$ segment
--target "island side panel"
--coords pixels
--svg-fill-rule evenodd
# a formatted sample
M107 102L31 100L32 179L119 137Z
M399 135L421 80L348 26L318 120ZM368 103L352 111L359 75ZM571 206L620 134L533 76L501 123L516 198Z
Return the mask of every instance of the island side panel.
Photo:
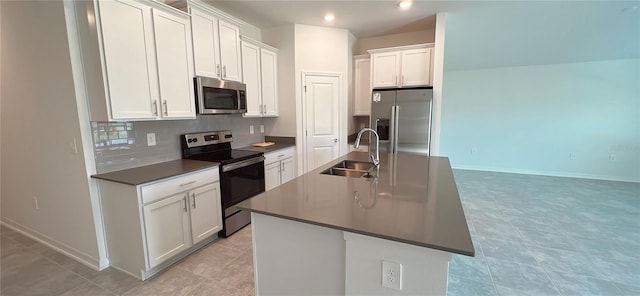
M255 285L256 295L264 296L275 295L344 295L345 287L345 243L342 231L260 214L253 212L252 217Z
M346 242L346 284L345 291L346 295L446 295L447 284L448 266L452 253L377 238L348 232L344 232L344 238ZM402 264L402 290L399 291L382 286L382 260Z

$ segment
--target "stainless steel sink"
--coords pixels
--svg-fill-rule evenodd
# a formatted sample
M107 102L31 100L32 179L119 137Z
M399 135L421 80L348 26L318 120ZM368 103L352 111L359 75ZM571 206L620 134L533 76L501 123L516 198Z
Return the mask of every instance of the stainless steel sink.
M365 177L367 178L371 176L369 172L374 166L374 164L370 162L354 161L348 160L344 160L321 172L321 174L356 178Z
M345 169L358 170L367 171L371 169L374 165L372 162L354 161L350 160L344 160L331 167L334 168L341 168Z

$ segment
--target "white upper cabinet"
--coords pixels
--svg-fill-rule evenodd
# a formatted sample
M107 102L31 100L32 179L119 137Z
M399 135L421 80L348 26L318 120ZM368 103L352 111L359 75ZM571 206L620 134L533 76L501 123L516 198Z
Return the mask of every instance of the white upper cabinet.
M354 62L354 110L354 115L370 115L371 101L371 85L370 64L370 60L367 56L366 58L356 58Z
M230 23L220 20L219 25L220 50L222 70L222 79L241 82L242 80L240 49L240 42L239 27Z
M100 1L100 25L103 43L103 57L106 75L106 90L110 105L111 119L119 120L148 119L157 118L159 93L157 83L155 53L154 44L148 41L153 40L152 8L143 4L132 1L116 1Z
M420 49L403 50L401 59L402 63L401 70L401 86L411 86L430 85L431 54L432 48L424 48Z
M372 54L372 63L373 87L394 87L399 85L400 62L401 54L398 52L386 52L388 53Z
M264 108L263 116L278 116L278 99L277 68L277 52L265 48L261 48L261 75L262 101Z
M202 10L192 7L190 10L192 21L193 46L195 70L196 75L200 76L220 78L221 73L219 51L218 23L218 20L206 12Z
M418 45L370 50L368 51L371 55L372 88L419 86L431 85L431 66L432 50L433 44L422 44Z
M195 118L195 110L193 80L194 75L191 42L191 25L189 15L161 3L150 1L131 1L111 0L109 1L74 1L76 22L72 30L76 30L82 61L82 69L92 121L120 121Z
M160 96L161 117L166 118L184 118L194 116L195 104L193 74L194 72L192 60L191 31L189 19L184 17L180 17L157 10L154 10L153 18L154 22L156 50Z
M277 65L277 49L248 38L242 37L241 43L243 80L247 87L247 112L243 115L246 117L273 117L278 116Z
M239 27L235 24L221 20L217 17L214 12L204 6L194 2L189 2L189 11L192 17L193 47L196 75L241 82L242 81Z

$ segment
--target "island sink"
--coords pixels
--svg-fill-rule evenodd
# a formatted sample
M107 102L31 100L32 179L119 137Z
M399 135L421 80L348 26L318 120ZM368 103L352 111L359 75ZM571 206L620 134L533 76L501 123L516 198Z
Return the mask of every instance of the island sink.
M374 166L374 164L370 162L357 161L349 160L344 160L339 162L331 167L321 172L321 174L349 177L357 178L364 177L371 177L370 171Z

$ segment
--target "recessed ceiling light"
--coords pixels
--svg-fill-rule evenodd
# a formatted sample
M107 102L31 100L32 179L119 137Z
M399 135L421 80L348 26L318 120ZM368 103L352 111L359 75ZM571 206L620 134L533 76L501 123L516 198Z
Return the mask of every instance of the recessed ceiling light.
M400 8L401 9L405 10L409 9L412 5L412 1L410 0L401 0L397 2L397 4Z
M335 20L335 16L332 14L328 14L324 16L324 20L328 22L333 22Z

